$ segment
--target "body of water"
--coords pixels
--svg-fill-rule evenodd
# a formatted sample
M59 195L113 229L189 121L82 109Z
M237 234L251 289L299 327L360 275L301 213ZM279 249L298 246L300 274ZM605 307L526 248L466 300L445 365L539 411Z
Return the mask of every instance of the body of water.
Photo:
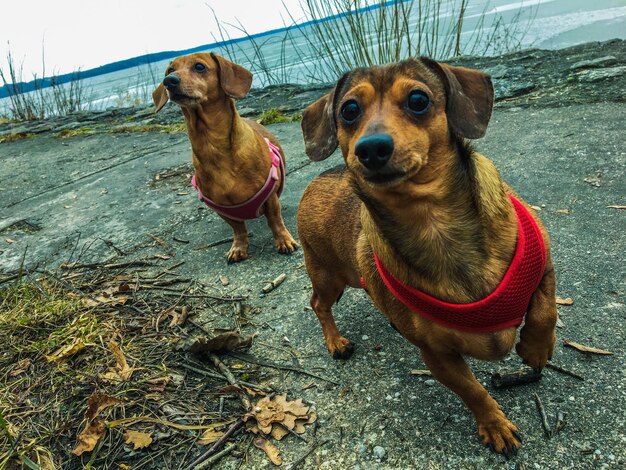
M603 41L615 38L626 39L626 0L527 0L523 1L499 0L470 0L464 18L461 39L461 49L465 54L490 55L501 53L512 47L556 49L591 41ZM252 70L255 75L253 85L259 87L274 83L309 83L313 81L334 81L338 75L311 49L312 25L291 29L287 32L280 31L254 39L239 42L229 48L238 63ZM87 107L93 109L128 106L150 101L152 91L163 75L170 59L82 80L89 102ZM460 2L453 0L443 2L438 15L443 24L452 24L455 20L454 8ZM411 28L417 29L420 21L415 8L410 17ZM228 57L228 49L210 47L206 49ZM0 114L5 113L8 105L8 99L0 99ZM263 60L259 66L258 49L262 50ZM354 45L347 43L345 47L348 55ZM493 34L496 23L502 32ZM450 30L443 27L439 34L444 34ZM344 21L341 17L329 22Z

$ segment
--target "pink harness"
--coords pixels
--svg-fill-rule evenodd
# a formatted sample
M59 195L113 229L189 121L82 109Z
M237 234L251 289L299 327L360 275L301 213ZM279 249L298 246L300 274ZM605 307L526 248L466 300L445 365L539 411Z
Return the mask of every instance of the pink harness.
M442 301L405 284L387 270L374 252L374 257L378 272L386 286L398 300L415 312L439 324L461 331L488 333L520 325L531 299L543 276L546 260L546 250L540 229L530 213L515 197L509 196L516 211L518 222L518 232L516 250L512 261L501 282L491 294L478 301L465 304L455 304ZM363 279L361 279L362 286L365 288Z
M261 214L263 206L272 193L277 183L279 184L277 195L280 196L284 187L285 175L285 168L283 160L278 147L265 138L271 158L271 163L270 172L262 188L253 196L245 202L238 205L228 206L219 205L203 195L197 183L195 175L192 178L191 182L193 186L197 191L199 200L203 202L210 208L219 214L232 220L243 221L258 218ZM278 171L279 166L281 171L279 179Z

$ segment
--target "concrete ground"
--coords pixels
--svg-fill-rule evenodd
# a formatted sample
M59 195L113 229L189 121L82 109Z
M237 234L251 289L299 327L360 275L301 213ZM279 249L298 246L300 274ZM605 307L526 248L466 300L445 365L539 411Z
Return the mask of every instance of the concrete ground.
M123 252L126 260L165 250L183 263L178 272L213 285L222 274L232 281L226 292L249 295L247 303L256 309L257 342L248 353L254 356L288 364L285 337L299 356L301 366L337 383L267 369L276 388L315 403L320 417L318 438L332 440L307 459L304 468L597 468L626 468L626 327L626 211L607 206L626 205L626 108L623 103L594 103L552 108L496 108L487 136L475 146L495 161L503 176L527 201L542 208L540 214L550 232L558 279L557 296L573 298L573 305L558 307L562 321L553 362L583 375L584 382L548 369L539 383L496 391L490 385L491 373L521 365L514 353L498 364L472 361L472 368L523 434L524 442L520 455L509 463L481 447L471 415L455 395L428 377L411 376L411 369L425 369L417 350L394 331L361 290L348 290L335 310L340 329L357 347L350 361L335 361L327 354L318 321L308 307L310 289L301 250L289 257L277 254L263 218L252 222L250 260L230 266L226 262L227 244L201 248L231 236L230 227L199 203L189 183L190 147L185 134L99 134L59 140L50 135L0 145L0 263L4 272L38 263L54 265L67 260L102 261ZM341 162L338 153L323 163L311 163L305 155L298 122L269 126L286 150L288 177L282 200L287 227L296 235L296 209L303 189L316 174ZM535 391L542 398L552 423L558 410L567 413L567 425L554 439L545 438L533 399ZM308 444L288 438L278 443L287 463L301 455ZM613 351L611 356L587 355L562 345L564 339ZM260 296L261 286L281 273L288 275L284 284L264 297ZM244 468L271 466L260 452L254 452ZM207 311L205 320L228 326L230 318L213 318ZM226 458L219 466L236 468L240 461ZM168 247L156 247L149 233L166 241Z

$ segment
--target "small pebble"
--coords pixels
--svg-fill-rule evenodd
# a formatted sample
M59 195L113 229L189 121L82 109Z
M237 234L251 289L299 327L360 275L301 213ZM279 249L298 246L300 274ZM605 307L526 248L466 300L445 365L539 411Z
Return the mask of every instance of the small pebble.
M369 339L369 336L367 335L363 335L362 338L363 341L365 341Z
M432 379L429 379L424 382L427 386L434 386L436 383L436 381Z
M364 456L365 456L367 452L367 447L364 445L362 444L358 446L357 451L359 455Z
M372 455L375 459L379 460L383 459L386 453L385 449L383 447L379 446L375 446L372 451Z

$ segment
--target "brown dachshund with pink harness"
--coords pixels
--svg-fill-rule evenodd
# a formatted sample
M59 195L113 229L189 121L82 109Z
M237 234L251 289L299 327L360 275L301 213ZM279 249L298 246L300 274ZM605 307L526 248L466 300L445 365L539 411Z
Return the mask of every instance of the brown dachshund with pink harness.
M174 59L168 66L164 80L152 94L157 113L170 100L179 105L183 112L192 149L192 160L195 170L192 183L198 192L198 198L218 214L234 231L233 243L227 254L228 262L237 262L247 258L249 243L245 221L264 215L273 234L277 250L281 253L290 253L297 249L298 245L284 225L279 198L285 181L285 161L284 154L276 138L257 122L239 117L233 100L246 96L252 82L252 74L244 68L212 53L197 53Z

